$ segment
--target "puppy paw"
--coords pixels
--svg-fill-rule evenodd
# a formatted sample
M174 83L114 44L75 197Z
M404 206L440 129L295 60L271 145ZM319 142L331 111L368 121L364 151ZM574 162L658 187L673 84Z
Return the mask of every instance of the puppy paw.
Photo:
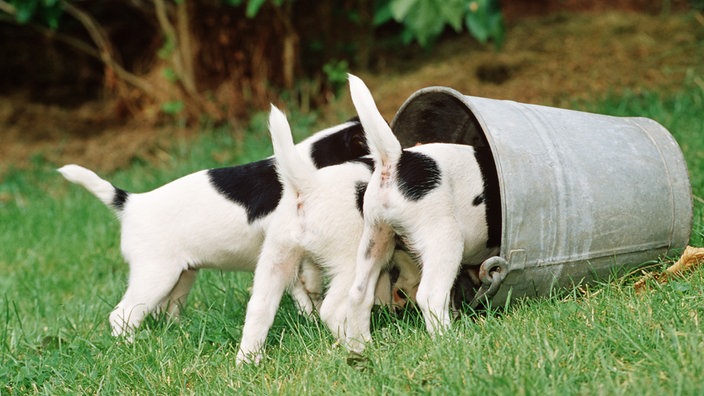
M109 321L111 328L111 333L113 337L123 337L130 343L134 341L134 334L136 330L137 325L125 319L126 315L122 310L115 309L109 316Z
M245 364L249 364L258 365L262 359L263 355L261 351L247 352L242 349L239 349L236 358L235 362L238 367Z
M348 351L353 354L361 355L366 347L366 343L371 340L370 338L364 337L347 337L345 340L345 346Z

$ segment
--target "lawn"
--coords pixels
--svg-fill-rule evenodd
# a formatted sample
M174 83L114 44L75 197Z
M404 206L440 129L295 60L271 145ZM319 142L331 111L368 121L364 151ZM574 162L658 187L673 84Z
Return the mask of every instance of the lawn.
M125 290L128 268L120 256L118 222L106 207L83 189L65 181L54 169L58 166L36 156L32 169L8 172L0 183L0 394L91 394L102 393L177 394L247 393L258 394L398 394L421 393L446 394L704 394L704 334L699 320L704 320L704 270L697 270L665 285L652 284L649 292L638 296L632 286L641 274L564 292L542 299L515 303L502 311L462 315L449 333L437 339L429 338L419 317L411 312L400 318L381 310L373 315L374 341L365 353L366 361L352 365L321 323L299 316L288 296L284 301L268 338L266 357L260 366L235 367L234 360L243 324L252 274L202 271L179 323L150 319L138 332L135 342L129 345L111 338L107 316ZM704 82L693 77L679 93L665 97L652 92L628 93L592 103L574 103L575 108L615 115L634 115L654 118L670 130L681 145L689 167L695 211L691 245L704 245ZM126 169L106 176L115 184L134 192L151 189L179 176L201 168L247 162L271 153L263 113L252 120L246 142L238 144L227 129L206 130L196 141L178 141L159 164L137 162ZM297 131L311 130L316 117L296 115L291 119ZM649 270L658 271L668 264L665 260Z

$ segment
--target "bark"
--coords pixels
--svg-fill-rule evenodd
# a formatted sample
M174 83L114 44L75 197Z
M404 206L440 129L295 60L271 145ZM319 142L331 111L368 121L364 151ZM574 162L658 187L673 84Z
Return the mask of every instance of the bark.
M86 12L68 2L64 1L63 5L66 12L80 22L89 34L92 40L98 49L98 55L105 66L105 83L107 88L113 88L125 95L125 91L124 82L137 88L145 94L153 99L157 99L161 96L157 93L157 89L145 80L131 73L124 69L114 56L115 52L107 36L97 22Z

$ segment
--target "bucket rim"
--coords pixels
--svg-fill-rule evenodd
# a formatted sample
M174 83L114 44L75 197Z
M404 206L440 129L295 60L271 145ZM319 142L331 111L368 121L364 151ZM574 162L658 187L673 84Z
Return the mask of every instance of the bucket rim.
M471 101L472 96L466 95L452 88L445 86L429 86L418 90L411 94L404 102L397 111L390 124L392 131L399 118L406 110L409 105L420 97L429 94L444 94L462 102L465 106L472 114L479 124L482 134L486 140L491 152L497 171L502 203L502 211L505 216L504 200L505 198L503 192L504 182L502 177L500 160L494 137L489 133L490 129L488 124L475 104ZM499 101L510 103L517 103L513 101L497 99L492 99Z
M473 115L480 127L481 132L489 147L496 170L497 179L499 190L501 213L501 238L498 256L508 259L510 254L506 246L506 220L508 211L505 180L498 151L494 137L489 133L490 129L486 121L477 107L472 101L470 96L464 94L452 88L445 86L428 86L420 89L411 94L401 106L396 113L390 124L392 131L399 118L413 102L422 96L430 94L444 94L462 103L469 112ZM516 103L511 101L504 101L507 102Z

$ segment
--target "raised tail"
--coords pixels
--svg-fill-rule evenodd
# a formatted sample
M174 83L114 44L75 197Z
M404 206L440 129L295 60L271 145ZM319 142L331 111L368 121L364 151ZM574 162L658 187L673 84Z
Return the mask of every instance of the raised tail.
M68 181L81 185L112 209L119 213L121 212L128 197L129 193L114 186L109 182L101 178L94 172L86 168L74 164L70 164L57 169Z
M298 192L303 192L309 189L314 181L314 177L316 170L315 166L310 161L306 161L300 154L294 144L290 126L284 113L272 104L269 120L269 125L277 171L282 183L286 186Z
M369 90L361 79L351 74L348 74L351 96L354 105L364 129L370 152L375 162L385 168L397 163L402 153L402 148L400 143L379 111Z

